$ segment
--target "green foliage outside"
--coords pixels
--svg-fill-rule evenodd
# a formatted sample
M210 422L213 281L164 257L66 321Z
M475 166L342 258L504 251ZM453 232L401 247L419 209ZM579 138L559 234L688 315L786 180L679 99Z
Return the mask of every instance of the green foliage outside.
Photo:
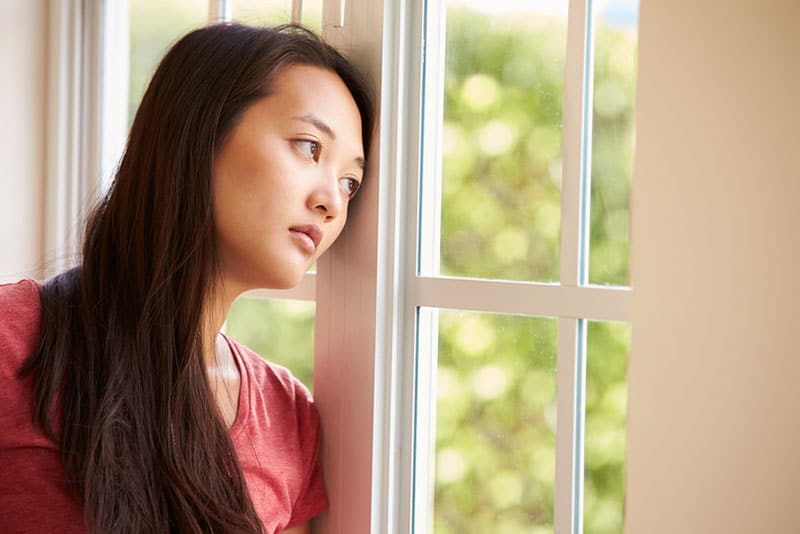
M509 316L468 312L440 311L439 316L440 325L434 515L435 532L443 534L471 532L536 532L536 526L544 533L553 523L555 456L557 319Z
M295 377L302 381L313 392L313 355L315 306L313 302L285 300L270 300L248 297L240 297L231 308L226 322L227 334L233 338L244 343L250 348L270 361L289 368Z
M513 19L448 9L445 95L441 272L448 275L557 282L559 273L562 110L566 29L562 22L515 15ZM557 320L445 312L440 314L439 371L440 396L437 406L437 456L434 521L436 533L487 532L552 532L554 505L555 425ZM628 284L629 188L632 166L636 36L599 24L596 28L589 281L595 284ZM626 380L629 328L626 324L594 323L588 324L585 453L584 528L587 533L622 532L627 395ZM502 395L487 397L485 388L502 383Z
M441 272L448 275L523 280L558 281L559 273L562 97L565 55L565 28L557 26L540 27L533 17L488 20L469 11L448 9L443 143L442 258Z
M524 18L490 20L466 10L448 10L447 67L445 95L441 272L447 275L558 282L559 265L562 109L566 28L561 23ZM553 532L557 319L443 311L440 320L434 518L436 533ZM628 285L629 186L632 170L636 40L630 33L599 24L596 30L589 279L592 283ZM584 531L588 534L622 532L629 325L590 323L588 327L586 401ZM289 367L298 378L312 387L314 304L239 298L228 317L228 333L272 361ZM174 40L193 27L205 24L207 0L131 0L131 111L135 108L158 60ZM265 13L263 20L282 22ZM263 17L254 11L247 17Z
M624 505L624 463L626 448L627 390L627 363L630 346L630 326L625 323L605 323L589 322L587 336L585 438L584 456L585 460L584 497L584 532L593 534L622 533Z
M596 284L629 285L630 219L630 188L633 172L635 140L634 117L636 70L638 50L636 34L598 25L595 49L594 95L592 135L592 173L589 282Z

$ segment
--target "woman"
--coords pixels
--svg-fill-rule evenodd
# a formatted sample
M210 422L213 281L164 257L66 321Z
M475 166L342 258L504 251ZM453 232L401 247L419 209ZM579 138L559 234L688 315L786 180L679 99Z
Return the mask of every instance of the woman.
M248 288L291 288L341 233L350 203L362 180L373 120L372 104L363 80L342 56L309 32L293 26L268 29L229 24L206 27L184 36L163 59L141 103L114 184L87 221L81 265L42 284L28 280L0 287L0 528L4 532L309 532L308 521L327 507L318 453L320 438L319 418L306 389L282 368L266 363L246 348L219 333L233 299Z

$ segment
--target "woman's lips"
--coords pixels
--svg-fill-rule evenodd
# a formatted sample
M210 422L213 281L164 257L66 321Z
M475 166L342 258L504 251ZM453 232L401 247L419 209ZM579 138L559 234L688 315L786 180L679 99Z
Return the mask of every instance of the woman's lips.
M289 229L291 235L309 254L313 254L316 250L322 238L322 233L318 226L311 224L313 225L308 225L296 226Z

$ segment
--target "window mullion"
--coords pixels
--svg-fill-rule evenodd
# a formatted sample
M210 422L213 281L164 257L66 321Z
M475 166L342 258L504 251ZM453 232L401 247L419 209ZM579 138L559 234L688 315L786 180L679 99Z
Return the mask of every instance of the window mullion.
M558 332L557 392L556 461L556 484L554 530L556 534L578 534L582 533L583 455L585 372L586 319L560 318Z
M593 23L591 15L591 0L570 0L568 21L566 71L564 89L562 164L563 169L561 195L562 201L560 260L560 284L567 286L585 285L586 281L587 244L589 217L588 193L590 174L591 142L592 60L591 28Z
M418 141L421 153L419 185L419 192L412 204L418 208L414 218L418 221L417 236L418 243L416 272L423 275L438 275L440 268L442 192L442 136L444 111L446 12L446 1L421 1L419 7L422 23L418 42L422 44L420 54L422 73L419 116L421 137ZM417 308L417 334L415 356L414 404L413 491L412 513L413 519L411 532L431 532L433 528L433 514L435 469L437 388L439 331L438 324L438 310L434 308ZM421 306L415 290L412 294L415 306ZM415 276L409 289L415 288L419 279Z
M544 283L438 277L416 277L413 289L416 305L518 315L582 318L607 321L629 321L631 289L620 287L592 286L571 287Z
M427 467L421 478L415 475L414 460L417 432L415 428L415 384L422 379L427 387L432 383L429 365L419 375L416 355L420 331L417 327L418 310L411 291L418 267L419 235L417 228L421 165L421 140L423 39L423 1L406 0L385 4L382 62L380 176L378 242L377 301L375 360L375 399L373 464L373 487L371 532L383 534L407 533L413 530L415 493L421 481L427 480ZM430 347L436 340L431 338L433 323L423 318L424 347ZM426 411L428 424L435 422L434 416ZM425 458L433 450L428 447Z
M562 286L579 287L586 283L588 255L587 248L589 221L589 189L591 142L592 58L592 27L593 21L591 0L569 0L566 69L564 91L562 165L562 220L560 254L560 281ZM558 420L556 432L556 487L554 529L557 534L580 534L582 530L584 404L586 320L562 317L559 322L557 408Z
M422 95L420 115L422 136L420 143L422 148L418 203L419 223L418 237L419 241L417 268L421 275L435 276L439 274L440 266L442 193L442 137L444 110L446 10L446 2L440 1L422 1L423 34L421 40L424 44L422 60Z
M209 23L215 23L223 21L230 21L232 17L233 0L209 0L208 9L208 19Z

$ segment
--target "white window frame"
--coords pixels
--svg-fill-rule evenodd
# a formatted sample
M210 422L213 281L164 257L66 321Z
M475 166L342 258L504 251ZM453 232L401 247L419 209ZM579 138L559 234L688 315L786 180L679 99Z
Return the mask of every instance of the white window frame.
M122 153L127 135L128 61L128 0L105 1L49 0L47 127L44 229L44 249L53 258L46 264L45 275L50 276L71 267L77 262L83 225L91 200L104 190Z
M253 291L253 295L316 301L314 390L325 428L324 464L331 507L316 523L323 533L373 532L383 534L428 531L431 521L436 396L436 314L425 309L444 308L558 318L555 532L561 534L582 532L583 432L587 320L630 321L631 288L591 286L587 280L592 88L593 69L591 0L570 0L569 6L563 128L562 224L559 284L437 277L439 207L435 201L418 205L420 195L438 199L441 180L441 134L444 34L444 10L433 0L328 0L323 7L323 36L346 52L374 82L380 119L365 181L343 236L318 263L318 274L307 274L299 286L291 291ZM126 109L128 64L127 38L127 0L50 0L49 84L46 247L62 259L76 252L85 201L97 192L118 158L127 128L126 121L103 110ZM209 0L209 21L229 20L233 0ZM418 243L417 215L423 223L423 241ZM293 19L299 19L300 0L294 0ZM53 265L53 273L70 265L64 262ZM421 152L422 138L430 141Z
M381 106L380 198L377 254L384 268L378 273L375 397L373 465L372 533L428 532L431 526L436 395L436 317L422 307L455 309L559 318L558 334L555 533L581 533L583 524L583 440L585 409L586 327L589 320L630 322L631 288L598 286L588 284L588 245L593 67L593 19L590 0L571 0L569 4L564 107L560 282L555 284L436 277L438 269L440 207L436 202L418 203L419 197L441 198L441 132L445 14L439 3L418 0L387 3L384 25ZM352 321L369 321L365 311ZM424 137L426 155L419 152ZM417 232L417 215L424 228ZM424 34L426 26L437 29ZM416 318L428 314L416 325Z

